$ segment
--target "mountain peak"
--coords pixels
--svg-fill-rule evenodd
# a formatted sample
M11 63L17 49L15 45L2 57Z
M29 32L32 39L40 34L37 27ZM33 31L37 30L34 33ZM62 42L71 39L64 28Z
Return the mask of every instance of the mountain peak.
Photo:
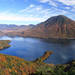
M57 15L59 16L54 16L50 18L44 22L39 25L44 32L51 32L56 35L56 34L60 35L59 34L61 35L66 34L70 34L70 35L75 32L74 31L73 27L75 27L75 21L74 21L67 17L63 15ZM48 35L50 35L49 33Z
M68 19L69 19L69 18L63 15L59 15L54 17L58 18L56 19L66 19L64 20Z
M65 17L67 16L61 15L56 16L59 17Z
M50 18L44 22L46 26L47 25L55 25L56 24L61 25L71 22L72 20L67 17L63 15L57 15L59 16L54 16Z

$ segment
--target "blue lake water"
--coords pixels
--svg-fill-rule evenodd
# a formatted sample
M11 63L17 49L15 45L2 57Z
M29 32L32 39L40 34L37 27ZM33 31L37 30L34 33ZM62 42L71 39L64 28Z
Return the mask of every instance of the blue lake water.
M44 62L48 63L61 64L67 63L67 62L72 60L75 59L75 40L57 40L51 39L47 40L43 39L31 38L15 37L11 37L3 36L5 37L0 37L0 40L11 40L11 44L10 42L11 47L0 51L0 53L5 54L6 54L19 57L24 59L27 60L31 61L34 60L39 57L43 55L45 51L50 50L48 51L53 51L53 54Z

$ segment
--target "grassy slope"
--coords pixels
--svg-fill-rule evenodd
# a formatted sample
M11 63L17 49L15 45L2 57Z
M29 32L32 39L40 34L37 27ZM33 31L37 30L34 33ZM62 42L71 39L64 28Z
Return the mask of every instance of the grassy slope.
M61 65L48 64L38 61L39 62L35 61L26 61L23 59L19 58L15 56L11 56L0 54L0 75L75 75L75 61L73 61L67 64Z
M32 61L34 62L29 61L25 61L24 59L19 58L15 56L11 56L0 54L0 75L28 75L33 74L39 70L40 70L40 68L44 67L51 68L52 65L53 67L53 65L42 63L44 62L36 62Z

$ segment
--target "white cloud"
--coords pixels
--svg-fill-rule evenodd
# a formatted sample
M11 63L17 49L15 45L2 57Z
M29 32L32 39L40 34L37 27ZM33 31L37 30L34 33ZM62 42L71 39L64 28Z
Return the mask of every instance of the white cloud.
M75 13L75 0L65 0L67 1L63 0L56 0L59 2L67 6L64 7L69 10L69 12L73 13L74 11Z
M65 10L59 9L55 7L47 8L42 7L44 6L38 5L40 6L36 5L38 6L34 5L34 7L30 7L33 5L30 5L30 6L26 8L19 11L20 13L24 15L28 14L28 16L37 17L40 19L41 17L42 19L40 22L45 20L52 16L58 15L62 14L63 15L70 13L69 12ZM43 0L45 1L47 0ZM61 12L62 12L62 13L61 14Z
M64 11L67 11L69 13L75 12L75 0L37 0L40 1L42 3L48 3L49 5L56 6L54 7L58 9L58 11L61 10L62 7L62 12L64 8ZM60 7L60 8L59 9L59 7ZM50 9L51 9L51 8L50 7ZM66 9L67 9L68 10L66 10ZM60 12L60 14L61 14L61 13Z
M4 1L9 1L14 2L16 0L0 0L1 1L6 2Z
M28 13L28 16L31 16L35 18L36 17L40 18L38 19L42 18L43 20L42 21L48 18L49 16L50 18L50 13L51 9L45 8L44 8L40 5L38 6L34 5L34 7L31 7L31 4L30 6L26 8L19 11L21 15L22 14L25 15L26 17Z
M72 8L70 7L64 7L69 10L70 9Z
M39 5L40 6L36 6L32 4L26 8L19 11L20 12L33 12L36 11L34 12L41 10L43 8Z
M50 0L40 0L40 2L45 3L49 1Z
M25 12L29 11L29 10L34 8L36 6L32 4L26 8L19 11L20 12Z
M32 4L28 7L32 8L35 7L35 6L36 5Z
M30 17L26 17L22 15L10 13L6 12L2 12L1 14L0 12L0 21L3 21L1 20L6 21L26 21L24 22L29 21L38 21L39 23L40 20L44 20L42 18L34 17L28 16Z
M66 5L72 5L70 6L74 5L75 7L75 0L56 0Z
M57 3L52 0L38 0L42 3L48 3L50 5L57 7Z
M11 21L15 22L15 21L23 23L22 22L26 23L24 22L27 22L34 24L32 23L34 22L38 23L46 20L52 16L60 15L61 13L61 15L72 14L66 10L62 9L59 9L55 7L47 8L45 8L41 5L36 5L32 4L30 5L24 9L17 11L19 12L13 13L12 13L8 11L5 12L5 11L1 13L0 14L0 21ZM68 7L67 9L69 9Z
M50 5L57 6L57 2L60 2L66 5L75 6L75 0L38 0L42 3L49 3Z

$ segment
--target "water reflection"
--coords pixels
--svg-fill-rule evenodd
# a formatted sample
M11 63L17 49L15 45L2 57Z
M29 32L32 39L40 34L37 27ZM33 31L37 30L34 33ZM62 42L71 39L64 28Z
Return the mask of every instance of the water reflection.
M62 64L63 64L73 59L75 59L75 40L64 40L52 39L48 40L50 39L46 40L42 39L30 38L16 37L11 37L3 36L5 37L0 37L0 40L9 40L13 41L9 44L13 45L9 48L1 51L0 52L1 53L6 54L14 56L16 56L26 59L24 60L29 60L30 61L34 60L39 57L43 55L46 50L50 50L54 52L53 53L45 62L47 63Z

